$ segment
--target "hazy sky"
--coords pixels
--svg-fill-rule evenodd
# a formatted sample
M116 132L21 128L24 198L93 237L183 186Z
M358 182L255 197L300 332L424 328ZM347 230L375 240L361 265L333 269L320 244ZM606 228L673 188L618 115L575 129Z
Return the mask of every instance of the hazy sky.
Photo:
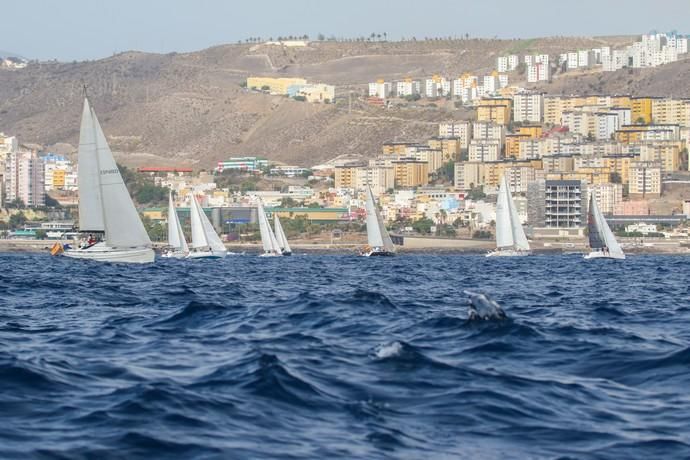
M201 0L3 0L1 8L0 49L39 59L79 60L106 57L115 52L138 50L155 52L190 51L254 36L303 35L367 36L373 32L388 32L388 38L460 35L468 33L472 36L510 38L555 35L596 35L639 34L653 30L689 33L690 0L472 0L394 0L265 0L261 1Z

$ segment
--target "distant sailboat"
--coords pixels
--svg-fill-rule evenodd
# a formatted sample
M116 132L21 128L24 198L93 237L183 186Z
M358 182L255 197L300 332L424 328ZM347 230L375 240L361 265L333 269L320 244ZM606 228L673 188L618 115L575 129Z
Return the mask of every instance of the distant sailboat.
M499 190L496 211L496 250L487 254L487 257L498 256L524 256L530 254L530 247L520 220L506 177L504 175Z
M586 259L604 258L617 259L625 259L625 255L623 251L609 227L603 214L599 209L593 194L591 193L588 214L588 234L591 252L583 257Z
M137 263L149 263L154 261L155 256L151 242L125 185L95 113L86 97L83 106L78 154L79 222L80 232L89 234L89 239L78 248L65 250L63 255L73 258L110 262Z
M187 256L189 252L189 248L184 235L175 206L171 191L169 195L168 220L168 241L169 249L161 256L169 258L183 258Z
M261 238L264 251L261 255L262 257L275 256L282 256L283 254L281 247L270 225L261 200L259 200L257 207L259 225Z
M395 254L395 247L386 229L381 215L376 204L371 187L367 187L366 212L366 222L368 246L364 250L361 255L368 257L373 256L391 256Z
M190 215L192 239L191 246L191 250L187 258L195 259L208 258L224 258L227 254L227 250L203 210L198 203L193 193L190 196Z
M279 219L277 213L274 212L274 227L276 239L283 255L286 256L291 256L292 252L285 234Z

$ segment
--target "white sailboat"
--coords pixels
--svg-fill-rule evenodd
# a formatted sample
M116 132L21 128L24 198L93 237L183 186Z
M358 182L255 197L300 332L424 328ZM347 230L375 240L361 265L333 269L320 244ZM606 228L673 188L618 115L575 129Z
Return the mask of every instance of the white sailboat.
M500 256L525 256L530 254L530 247L520 220L506 177L504 175L499 190L496 211L496 250L487 254L487 257Z
M214 258L225 258L227 254L227 249L216 232L208 218L198 203L196 198L193 193L190 196L190 215L192 239L190 247L192 247L187 257L191 259Z
M376 204L371 187L367 187L366 212L366 222L368 246L364 250L361 255L366 257L377 256L391 256L395 254L395 247L386 229L381 215Z
M63 254L68 257L108 262L139 263L149 263L154 261L155 256L150 239L128 192L95 113L85 97L80 130L80 142L78 152L79 224L80 233L89 233L89 240L78 248L65 250Z
M169 249L161 256L168 258L183 258L187 256L189 252L189 248L185 238L175 206L171 191L169 195L168 220L168 241Z
M257 205L258 218L261 238L264 251L260 256L264 257L275 256L282 256L283 254L281 247L270 225L260 198Z
M625 254L613 234L597 204L593 194L591 193L588 214L588 223L589 241L591 252L583 257L586 259L606 258L613 259L625 259Z
M292 252L285 234L279 219L277 213L274 212L274 227L276 239L283 255L286 256L291 256Z

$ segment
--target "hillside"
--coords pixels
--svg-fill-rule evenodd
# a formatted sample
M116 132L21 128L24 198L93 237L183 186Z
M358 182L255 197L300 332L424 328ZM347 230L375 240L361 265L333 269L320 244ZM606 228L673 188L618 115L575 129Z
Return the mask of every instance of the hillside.
M690 97L690 60L686 59L656 68L642 69L623 69L616 72L580 74L568 74L556 75L551 83L532 86L535 88L553 94L629 94L635 96L650 96L684 98Z
M508 53L556 53L579 48L630 43L634 37L606 37L602 38L551 38L528 40L450 40L391 42L314 42L304 49L265 45L224 45L192 53L163 55L129 52L90 62L33 64L21 71L0 71L0 131L19 135L22 141L61 146L61 150L73 151L76 146L84 83L115 151L126 164L187 164L206 169L220 159L233 155L262 155L274 160L309 166L341 154L353 153L370 156L379 152L382 143L389 140L420 140L433 134L438 120L466 117L472 114L446 107L411 110L385 110L368 106L356 100L367 82L379 78L423 77L436 73L452 76L466 71L482 73L492 70L497 56ZM300 75L309 79L338 85L338 105L314 105L246 91L239 85L249 75ZM611 78L610 86L621 85L619 73L613 75L557 79L547 91L565 91L569 85L588 87L588 79ZM677 65L678 92L688 89L687 64ZM637 90L644 91L646 87L664 89L652 75L639 79ZM352 108L348 103L348 91L354 91Z

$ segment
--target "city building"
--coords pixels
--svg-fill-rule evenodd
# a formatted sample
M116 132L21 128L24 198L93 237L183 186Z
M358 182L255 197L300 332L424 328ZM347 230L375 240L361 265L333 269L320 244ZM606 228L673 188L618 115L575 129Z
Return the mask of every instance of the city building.
M471 162L481 162L498 161L501 157L501 145L500 141L492 139L473 139L470 143L468 154L468 160Z
M543 118L543 95L538 93L519 93L514 95L513 100L513 121L521 123L541 123Z
M386 82L381 79L375 82L369 83L369 89L368 93L370 97L374 97L382 99L388 98L391 94L392 90L392 86L390 82Z
M456 138L460 140L460 149L467 149L473 133L471 123L468 121L457 121L453 122L439 123L439 138Z
M307 81L302 78L285 78L263 77L249 77L247 80L247 88L258 90L266 90L275 95L288 95L288 88L292 86L306 85Z
M411 188L428 185L429 180L429 169L428 162L418 160L415 158L403 158L405 157L392 161L394 169L395 179L395 188Z
M509 98L482 98L477 105L477 120L480 122L492 122L501 125L506 125L510 123L512 118L512 105L513 101Z
M6 154L5 163L5 172L4 176L5 188L4 198L6 203L12 202L18 199L22 201L26 207L40 207L45 205L44 170L43 163L35 151L23 151L19 149Z
M661 196L662 186L661 182L662 170L662 165L656 161L634 161L630 163L629 180L629 197L632 199L657 198Z
M216 173L222 173L225 171L240 171L253 173L261 171L268 168L268 160L264 158L252 157L233 157L224 161L219 161L216 168Z
M585 203L586 197L583 193L583 183L578 180L538 180L528 185L528 222L534 227L557 228L577 228L586 225L585 210Z

